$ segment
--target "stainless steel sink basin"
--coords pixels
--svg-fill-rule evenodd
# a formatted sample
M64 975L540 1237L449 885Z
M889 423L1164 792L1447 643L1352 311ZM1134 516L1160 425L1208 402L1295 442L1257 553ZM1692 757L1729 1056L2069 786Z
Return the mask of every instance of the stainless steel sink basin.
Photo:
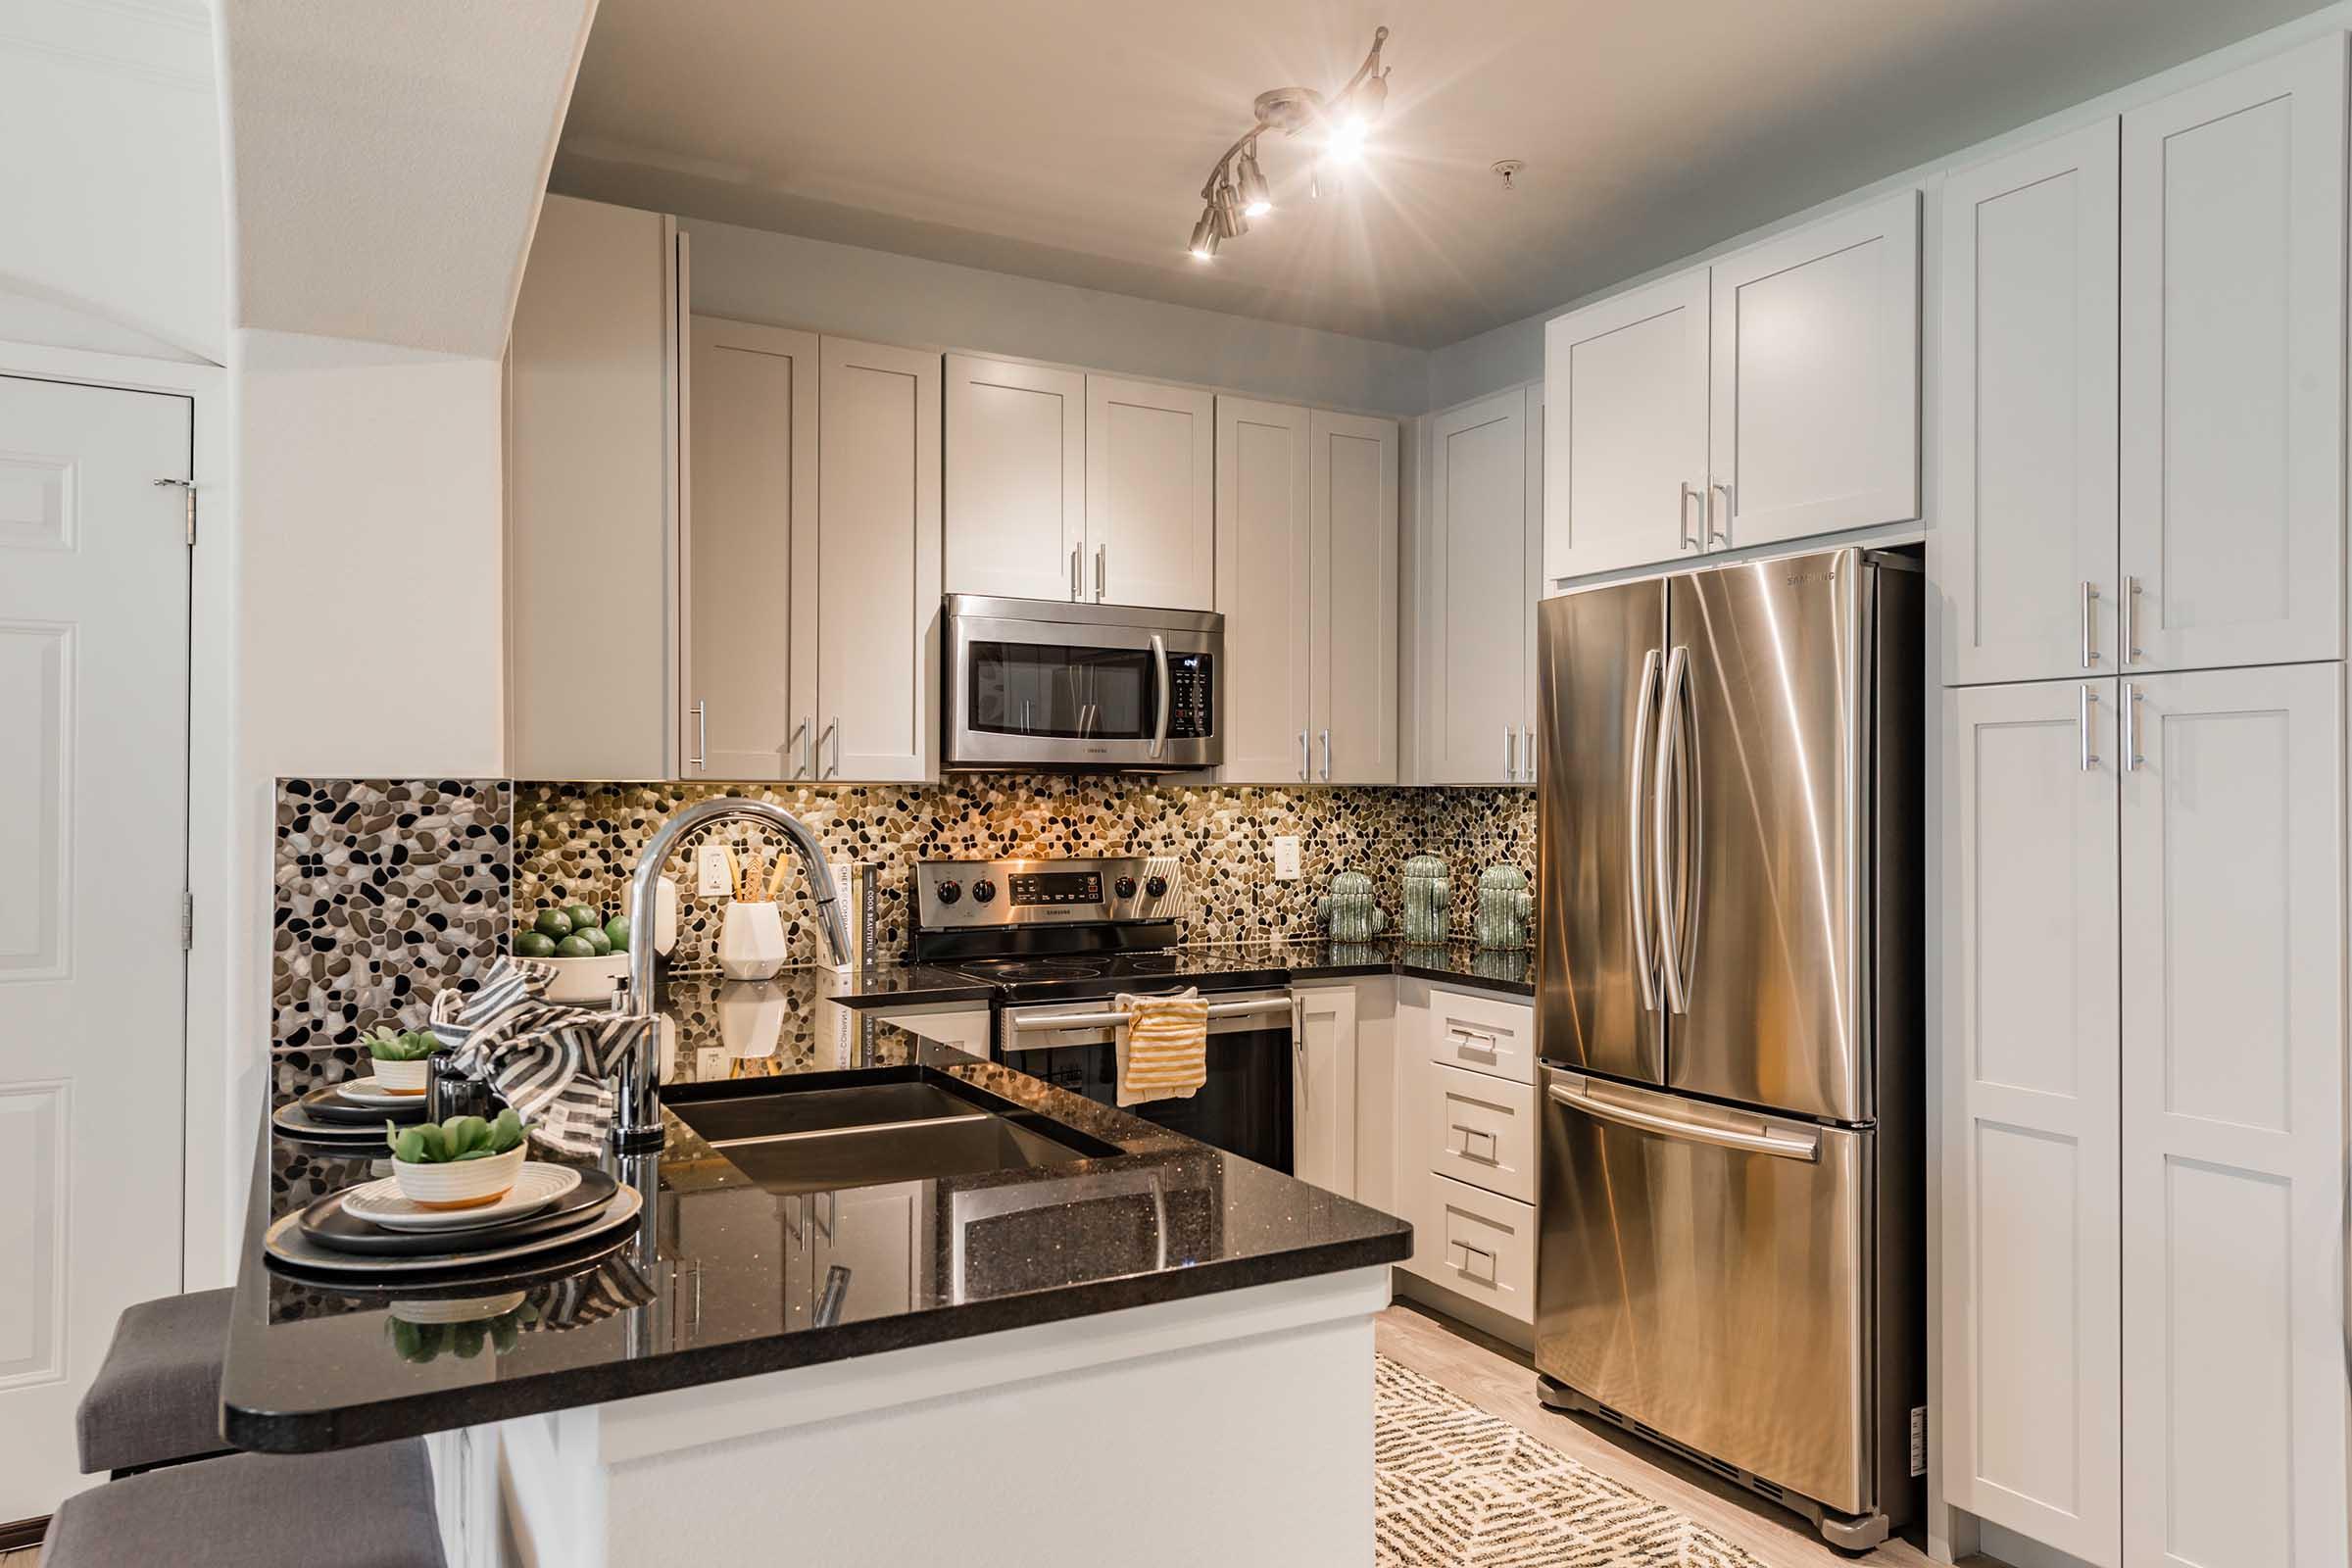
M669 1103L673 1113L759 1185L779 1194L836 1190L875 1184L1064 1164L1120 1152L1113 1147L1004 1102L965 1098L928 1081L899 1081L839 1088L789 1090Z

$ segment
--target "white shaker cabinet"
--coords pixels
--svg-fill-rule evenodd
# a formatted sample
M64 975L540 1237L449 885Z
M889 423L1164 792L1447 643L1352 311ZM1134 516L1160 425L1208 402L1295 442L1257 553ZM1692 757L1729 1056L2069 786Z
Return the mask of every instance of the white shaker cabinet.
M682 777L733 780L810 778L815 766L809 692L797 689L792 644L794 592L802 571L813 571L817 506L820 339L813 333L697 316L692 322L689 523L683 548L688 588L681 686L687 717Z
M1342 784L1393 784L1397 781L1398 434L1396 420L1317 411L1310 415L1310 508L1313 539L1310 616L1313 664L1310 726L1314 732L1314 768L1317 781Z
M1699 548L1708 474L1709 282L1702 267L1628 292L1546 322L1544 355L1548 420L1543 449L1551 483L1544 495L1543 576L1555 579L1667 561Z
M2341 1565L2346 1554L2344 900L2343 666L2330 663L2126 677L2121 770L2124 1561L2133 1565Z
M2115 680L1979 687L1947 695L1944 972L1945 1192L1943 1315L1942 1469L1951 1503L2104 1568L2117 1568L2121 1496L2118 851Z
M944 362L944 580L946 592L1049 600L1080 598L1086 543L1087 376L1081 371L952 354Z
M2123 116L2121 523L2125 668L2178 668L2343 657L2345 168L2345 36L2335 32Z
M1540 411L1533 389L1515 389L1430 416L1429 513L1424 544L1419 650L1424 681L1422 782L1448 784L1526 783L1533 768L1531 600L1539 587L1530 570L1543 526L1541 495L1531 497L1528 442L1531 403Z
M1742 548L1919 516L1919 192L1908 189L1719 259L1711 270L1710 500L1705 518L1709 548Z
M1311 590L1313 550L1310 416L1304 408L1220 396L1216 408L1216 604L1225 618L1224 758L1219 776L1229 783L1301 782L1310 776L1313 683Z
M816 776L824 780L919 781L935 776L938 734L939 614L941 592L941 358L938 353L829 337L822 338L819 491L814 570L798 573L795 586L793 668L813 672L813 693L808 711L816 727Z
M1943 441L1937 543L1946 594L1944 680L1960 684L2115 673L2117 622L2118 125L2108 119L2067 135L1955 173L1944 184L1939 399Z
M1089 602L1200 611L1214 610L1214 397L1208 392L1089 374L1086 378L1086 559L1080 564Z
M1293 992L1293 1098L1294 1131L1293 1172L1298 1179L1348 1198L1354 1195L1356 1149L1356 993L1350 985L1297 987Z

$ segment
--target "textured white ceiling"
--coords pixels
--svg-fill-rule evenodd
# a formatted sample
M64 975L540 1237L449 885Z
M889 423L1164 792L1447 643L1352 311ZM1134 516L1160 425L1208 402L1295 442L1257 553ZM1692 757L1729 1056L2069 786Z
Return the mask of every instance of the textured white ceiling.
M314 0L219 0L229 163L235 324L492 358L502 353L515 287L595 0L420 0L360 4Z
M1200 0L1157 6L1089 0L842 4L840 0L603 0L556 165L555 189L1430 347L1540 311L2317 8L2314 0ZM1302 201L1302 150L1274 142L1265 159L1286 206L1205 266L1182 254L1208 163L1246 125L1252 97L1275 84L1338 85L1384 23L1391 27L1392 101L1369 165L1339 201ZM1529 163L1517 196L1502 195L1488 166L1506 156Z

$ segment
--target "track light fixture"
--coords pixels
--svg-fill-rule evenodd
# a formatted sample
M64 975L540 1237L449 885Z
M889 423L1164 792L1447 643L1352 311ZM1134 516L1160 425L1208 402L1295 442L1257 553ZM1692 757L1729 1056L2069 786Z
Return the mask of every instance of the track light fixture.
M1254 124L1218 158L1200 191L1205 209L1194 228L1188 250L1197 261L1212 260L1219 241L1248 233L1250 220L1274 211L1271 190L1257 160L1257 141L1266 131L1279 129L1287 138L1309 132L1320 144L1309 194L1319 199L1326 187L1337 190L1337 182L1323 166L1351 163L1359 156L1367 135L1385 108L1388 73L1380 61L1390 29L1380 26L1363 63L1345 87L1330 98L1303 86L1279 88L1260 94L1253 103Z

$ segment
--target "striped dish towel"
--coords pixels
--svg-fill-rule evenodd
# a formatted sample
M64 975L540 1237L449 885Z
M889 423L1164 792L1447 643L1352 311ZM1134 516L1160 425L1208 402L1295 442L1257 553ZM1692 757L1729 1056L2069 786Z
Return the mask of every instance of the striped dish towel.
M1118 1077L1117 1104L1125 1106L1167 1098L1189 1098L1204 1085L1207 1004L1195 988L1178 993L1144 996L1120 994L1113 1004L1131 1020L1115 1029Z
M491 1086L530 1126L530 1137L550 1149L570 1154L594 1154L602 1149L616 1106L608 1081L633 1047L655 1048L659 1018L558 1005L540 1000L555 971L543 962L508 957L495 964L471 997L448 990L434 998L430 1026L449 1053L443 1069Z

